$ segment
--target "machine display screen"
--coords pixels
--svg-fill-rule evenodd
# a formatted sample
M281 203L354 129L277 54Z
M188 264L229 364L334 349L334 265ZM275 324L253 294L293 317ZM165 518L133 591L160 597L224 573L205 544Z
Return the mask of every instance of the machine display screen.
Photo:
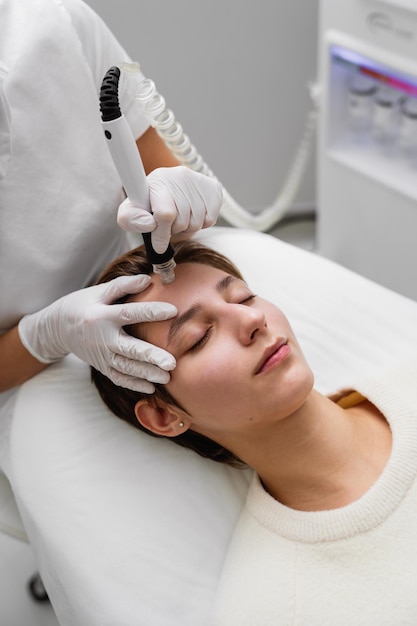
M417 81L411 77L391 70L374 61L351 50L335 45L331 47L332 57L334 61L345 65L354 71L358 72L375 80L389 87L400 90L404 93L410 96L417 97Z

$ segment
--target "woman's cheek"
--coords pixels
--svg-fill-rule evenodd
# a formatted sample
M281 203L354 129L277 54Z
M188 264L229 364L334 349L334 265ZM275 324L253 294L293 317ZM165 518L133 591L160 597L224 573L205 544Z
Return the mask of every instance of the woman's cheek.
M218 388L219 385L224 386L230 381L234 374L235 370L229 354L225 348L221 354L217 354L215 358L207 360L206 366L204 372L204 378L207 384Z
M190 394L194 392L204 395L219 391L227 382L233 374L233 369L229 350L217 350L207 346L202 348L198 354L187 355L178 359L176 368L171 373L171 379L166 388L174 395L176 393L186 393Z

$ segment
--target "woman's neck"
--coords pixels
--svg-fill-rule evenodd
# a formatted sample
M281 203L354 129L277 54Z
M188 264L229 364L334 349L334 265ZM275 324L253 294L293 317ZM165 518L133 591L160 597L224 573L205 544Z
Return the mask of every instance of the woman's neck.
M267 491L280 502L292 508L308 511L327 510L345 506L363 495L378 478L386 464L391 450L391 432L386 421L376 408L367 401L350 409L343 409L326 397L313 390L303 406L296 413L274 425L272 432L265 433L262 444L260 440L241 456L257 471Z

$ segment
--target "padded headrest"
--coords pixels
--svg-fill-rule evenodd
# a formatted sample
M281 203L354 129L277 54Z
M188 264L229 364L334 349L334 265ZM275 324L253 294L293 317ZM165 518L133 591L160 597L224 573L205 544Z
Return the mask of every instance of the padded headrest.
M154 440L117 419L105 408L90 381L89 367L71 355L21 386L10 433L11 482L42 576L61 625L203 626L207 619L231 533L245 498L251 472L232 469L206 460L167 441ZM285 312L316 375L316 387L325 393L350 384L352 375L369 374L407 353L417 338L417 304L318 256L260 233L215 227L194 237L231 257L256 293L273 301Z

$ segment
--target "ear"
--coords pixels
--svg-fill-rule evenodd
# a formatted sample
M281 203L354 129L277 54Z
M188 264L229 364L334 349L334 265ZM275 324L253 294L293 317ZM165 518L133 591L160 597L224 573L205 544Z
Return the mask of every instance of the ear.
M138 402L135 406L135 413L136 417L142 426L155 434L167 437L175 437L185 432L190 427L190 419L185 413L178 408L167 405L158 407L150 403L145 399Z

